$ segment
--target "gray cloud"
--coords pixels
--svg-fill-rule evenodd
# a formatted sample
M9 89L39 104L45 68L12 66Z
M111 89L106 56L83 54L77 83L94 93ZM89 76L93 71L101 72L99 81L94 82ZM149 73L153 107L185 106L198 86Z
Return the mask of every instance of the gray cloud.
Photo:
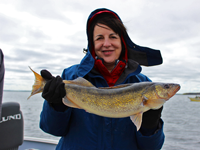
M12 0L8 2L6 1L0 3L5 5L11 5L15 11L34 17L29 19L35 19L43 22L36 24L30 20L16 17L14 13L8 13L4 10L0 9L0 44L5 56L5 65L6 69L5 84L6 89L14 89L20 87L11 83L19 84L19 81L23 82L21 89L27 89L35 78L27 66L31 66L37 73L42 69L47 69L54 75L61 74L63 69L72 65L79 63L84 55L82 52L83 48L87 48L87 39L85 30L86 20L90 12L98 7L102 6L102 2L92 1L85 2L64 0L60 1L46 0L42 1L36 0L34 1ZM112 2L107 2L104 6L117 12L127 27L130 37L136 44L153 48L160 49L163 56L163 65L152 67L144 67L142 72L154 81L165 82L177 82L182 85L181 92L190 92L198 89L199 76L200 52L199 54L200 40L199 42L200 35L199 31L200 21L199 15L200 11L197 0L185 1L178 0L176 1L141 1L135 2L127 0L123 3L119 0L114 6ZM60 31L58 26L53 26L47 31L44 29L49 26L48 25L63 23L62 26L66 26L65 30ZM74 22L79 19L80 28L74 29ZM55 36L52 34L56 32L59 33ZM58 38L60 33L63 39ZM82 18L76 16L79 13ZM63 40L60 43L58 39ZM72 29L73 32L69 34Z
M20 36L20 27L17 22L18 21L12 18L10 18L0 13L0 30L1 28L0 35L0 40L3 42L9 43L10 42L16 41Z
M27 12L38 17L45 19L50 19L61 20L70 24L72 23L70 19L69 19L61 13L61 11L58 7L57 2L50 0L45 0L41 1L37 0L31 1L26 1L20 0L16 2L14 2L16 7L19 11L26 12Z

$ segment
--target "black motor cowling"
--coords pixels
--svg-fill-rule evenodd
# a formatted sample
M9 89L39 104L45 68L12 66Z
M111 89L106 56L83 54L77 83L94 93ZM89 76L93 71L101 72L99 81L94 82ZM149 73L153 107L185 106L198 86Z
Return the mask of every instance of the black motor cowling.
M24 128L23 117L22 113L20 109L20 105L16 102L4 102L6 103L2 103L2 114L0 120L0 150L17 150L19 146L23 143L23 136Z

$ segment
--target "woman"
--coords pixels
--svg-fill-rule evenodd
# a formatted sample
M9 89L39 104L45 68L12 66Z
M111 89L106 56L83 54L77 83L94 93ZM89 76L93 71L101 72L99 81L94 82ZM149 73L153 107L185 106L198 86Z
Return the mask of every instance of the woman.
M62 79L68 80L72 80L78 77L83 77L97 87L105 87L128 83L151 81L150 79L141 73L141 65L150 66L157 65L162 63L162 59L160 51L136 45L130 39L122 22L117 14L110 10L106 9L97 9L90 14L87 23L88 47L86 54L79 65L74 65L68 68L63 71L62 78L58 76L54 77L46 70L41 70L41 75L48 80L43 92L42 95L45 99L43 109L41 113L40 127L44 131L56 136L62 136L57 147L57 150L109 150L130 150L145 149L151 150L161 149L164 142L163 123L161 119L161 114L162 108L155 110L150 110L144 113L141 127L139 131L137 131L135 126L131 121L129 117L125 118L107 118L88 113L81 109L76 109L65 106L62 102L62 99L66 94L64 87L64 83L62 83Z

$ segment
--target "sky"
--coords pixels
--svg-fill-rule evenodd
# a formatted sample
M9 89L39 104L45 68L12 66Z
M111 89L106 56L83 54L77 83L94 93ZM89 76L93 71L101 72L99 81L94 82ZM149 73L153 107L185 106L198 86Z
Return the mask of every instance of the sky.
M154 82L177 83L181 85L181 90L177 93L194 92L200 92L200 39L200 6L198 0L189 0L187 1L179 0L106 0L97 1L91 0L31 0L0 0L0 47L4 54L5 71L4 86L4 90L31 90L35 78L28 66L39 73L43 68L49 70L54 76L61 75L63 69L79 63L84 56L83 48L87 48L86 23L88 17L91 12L98 8L107 8L113 10L119 15L127 29L129 35L134 43L138 45L144 46L160 50L163 58L163 64L158 66L148 67L142 67L142 72Z

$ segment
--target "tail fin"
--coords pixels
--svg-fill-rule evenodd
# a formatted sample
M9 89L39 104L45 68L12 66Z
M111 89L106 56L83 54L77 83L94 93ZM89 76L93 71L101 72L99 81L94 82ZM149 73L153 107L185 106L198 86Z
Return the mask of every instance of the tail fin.
M28 99L32 96L43 91L44 86L46 82L44 78L41 78L43 77L34 71L29 67L32 72L34 73L35 77L35 82L32 87L32 90L31 95L26 99Z

